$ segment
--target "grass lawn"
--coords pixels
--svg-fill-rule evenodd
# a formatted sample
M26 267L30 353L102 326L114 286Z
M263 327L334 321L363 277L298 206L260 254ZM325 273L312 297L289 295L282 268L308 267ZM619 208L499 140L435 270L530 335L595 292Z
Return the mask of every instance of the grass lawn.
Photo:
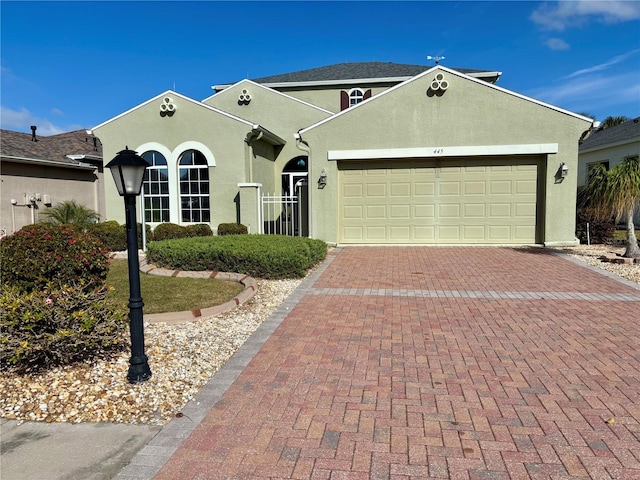
M180 278L149 275L140 272L141 293L144 303L144 313L150 314L157 313L184 311L194 309L200 309L219 305L233 298L244 289L239 283L214 279ZM128 268L126 260L113 260L111 264L106 283L115 289L108 294L110 298L119 303L128 304L129 298Z

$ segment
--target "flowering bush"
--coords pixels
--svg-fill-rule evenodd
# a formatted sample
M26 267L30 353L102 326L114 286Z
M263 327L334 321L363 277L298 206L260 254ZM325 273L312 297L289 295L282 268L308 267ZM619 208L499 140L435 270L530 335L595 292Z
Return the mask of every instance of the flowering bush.
M64 285L54 290L47 289L25 292L10 286L4 286L0 295L1 328L0 333L0 369L4 370L8 369L20 372L37 370L67 364L97 356L101 356L120 351L127 346L127 309L122 305L116 305L105 300L108 288L105 284L97 288L85 285Z
M60 284L87 284L92 283L96 286L104 284L107 276L109 264L108 253L103 243L97 238L69 225L62 226L42 224L33 224L25 227L11 236L5 238L0 241L0 252L2 259L1 280L3 284L11 285L26 292L47 288L49 283Z

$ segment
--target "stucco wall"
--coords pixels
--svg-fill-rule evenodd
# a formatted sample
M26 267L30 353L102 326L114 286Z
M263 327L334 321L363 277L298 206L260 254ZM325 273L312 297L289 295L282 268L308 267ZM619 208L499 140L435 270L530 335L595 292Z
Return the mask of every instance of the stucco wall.
M51 200L51 206L70 200L74 200L78 203L99 213L104 220L105 214L103 198L103 175L98 169L90 170L40 166L3 160L1 166L1 173L2 186L0 190L0 216L3 228L9 233L19 230L23 227L44 218L43 213L50 207L44 204L44 195L49 195ZM39 193L41 200L36 202L36 208L24 206L30 203L28 197ZM17 205L12 207L11 199L17 200Z
M301 129L331 116L331 113L315 106L306 104L288 96L250 81L242 81L205 100L202 102L261 126L283 139L286 143L278 149L277 156L270 181L279 186L280 173L288 161L300 155L300 151L296 147L293 134ZM239 97L244 89L250 94L251 100L247 103L239 102ZM267 182L263 177L254 176L253 181Z
M579 152L579 161L578 185L585 185L587 178L588 164L598 162L609 161L609 168L613 168L624 160L626 157L640 154L640 138L638 140L608 147L599 148L595 148L591 150Z
M105 166L125 145L141 154L150 150L156 150L163 154L167 160L169 170L171 222L181 224L180 213L177 163L181 154L188 149L197 149L207 156L210 180L211 227L215 230L220 223L235 222L237 218L237 207L238 183L245 182L248 162L246 144L243 140L251 129L250 124L212 110L188 99L174 95L169 92L151 100L113 120L95 128L94 132L100 139L103 145ZM106 217L124 223L124 206L108 173L109 179L106 183ZM173 116L161 116L160 107L165 97L172 97L177 109Z
M311 235L332 242L336 242L337 214L337 162L326 159L329 150L380 149L434 147L434 152L441 148L461 146L558 144L558 154L547 155L545 178L543 240L548 243L574 242L575 236L575 207L578 139L590 125L590 120L582 119L523 98L487 84L444 71L449 87L442 95L433 94L429 89L436 72L420 76L348 110L326 122L302 131L302 137L311 146L310 185L314 184L322 169L326 169L329 178L326 189L310 189L312 197ZM555 176L561 162L565 162L569 167L569 176L559 183Z
M357 84L327 87L297 88L279 88L282 92L306 102L312 103L335 113L340 112L341 108L341 91L349 91L355 88L359 88L365 92L370 89L372 90L372 97L382 92L395 85L395 83L378 83L374 85L365 83Z

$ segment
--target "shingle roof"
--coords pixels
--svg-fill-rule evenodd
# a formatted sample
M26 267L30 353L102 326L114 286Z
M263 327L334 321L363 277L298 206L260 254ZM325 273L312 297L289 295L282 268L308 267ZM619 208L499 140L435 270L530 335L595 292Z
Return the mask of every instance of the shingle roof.
M579 149L580 151L598 147L602 147L627 140L635 139L640 140L640 117L629 120L618 125L607 128L597 130L591 133L589 137L580 144Z
M353 63L343 63L293 72L253 79L256 83L275 83L329 81L359 79L372 79L406 77L413 77L433 67L434 66L402 64L387 62L355 62ZM491 71L459 68L452 69L465 74L483 73Z
M67 155L83 155L102 158L102 145L98 138L91 134L87 134L86 130L80 130L49 136L36 136L37 141L32 141L32 134L5 130L0 130L0 156L5 157L16 157L26 159L52 161L69 165L79 165L79 161L67 157Z

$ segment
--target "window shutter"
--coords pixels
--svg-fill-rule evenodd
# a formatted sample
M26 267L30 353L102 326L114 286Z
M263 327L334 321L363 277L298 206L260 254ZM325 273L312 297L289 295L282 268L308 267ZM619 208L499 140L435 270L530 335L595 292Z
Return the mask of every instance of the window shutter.
M369 89L364 93L363 98L364 101L372 96L372 92L371 89Z
M349 108L350 103L349 100L349 95L347 91L340 91L340 109L341 111L346 109Z

